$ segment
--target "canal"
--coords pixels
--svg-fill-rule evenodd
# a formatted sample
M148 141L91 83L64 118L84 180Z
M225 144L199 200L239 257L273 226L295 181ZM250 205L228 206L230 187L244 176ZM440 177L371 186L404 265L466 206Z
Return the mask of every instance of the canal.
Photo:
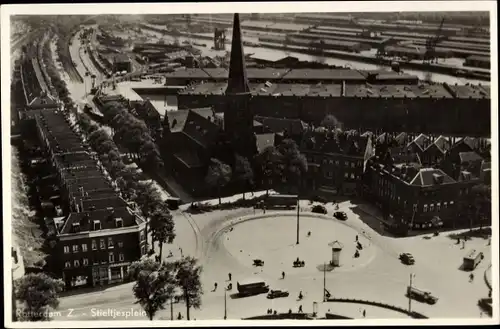
M292 56L304 61L312 61L324 63L341 67L348 67L353 69L370 70L390 70L388 66L370 64L349 60L345 60L333 58L311 55L289 51L257 47L244 46L245 54L253 54L260 57L269 57ZM483 81L452 76L443 74L414 70L410 70L404 69L403 72L419 77L419 79L429 81L440 83L457 84L483 84L488 85L489 81ZM225 56L226 50L218 51L210 49L214 43L210 40L196 38L178 37L177 40L181 43L187 41L198 44L206 44L206 46L195 46L202 51L202 56L214 57L215 56ZM143 30L148 38L148 42L156 42L162 39L167 42L172 42L177 38L150 30ZM243 35L244 41L253 42L258 42L258 36L259 32L255 31L251 31ZM135 32L127 33L116 33L116 35L126 39L138 36ZM229 30L227 39L230 39L231 32ZM208 33L205 35L209 36L212 35ZM228 44L226 49L230 48ZM371 52L376 51L372 49Z

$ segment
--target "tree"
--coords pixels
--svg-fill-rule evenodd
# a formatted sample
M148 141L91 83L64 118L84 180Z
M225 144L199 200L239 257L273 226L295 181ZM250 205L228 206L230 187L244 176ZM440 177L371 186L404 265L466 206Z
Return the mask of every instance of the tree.
M279 162L280 160L279 170L280 168L283 180L290 184L297 185L295 186L300 190L301 180L305 175L308 168L307 164L307 160L303 154L301 154L296 143L290 139L286 139L279 145L278 150L280 157Z
M153 184L149 183L141 183L137 185L137 195L135 201L138 205L141 211L145 218L146 222L146 244L148 244L148 225L151 214L158 208L161 207L162 202L159 193L153 185Z
M151 216L151 223L150 223L152 234L152 240L158 242L160 251L160 261L162 258L162 248L164 243L172 243L175 237L174 228L174 224L172 216L165 204L160 204L162 205L155 209Z
M197 264L197 259L190 257L186 257L174 263L177 270L176 276L176 283L182 292L182 297L186 304L186 316L187 320L190 320L190 308L193 307L199 309L201 305L201 297L203 293L200 277L203 268Z
M232 171L230 166L216 159L212 158L205 180L206 183L210 186L217 189L218 196L219 200L219 205L222 203L221 198L221 188L227 185L231 178Z
M340 123L335 116L334 116L330 114L328 116L327 114L323 120L322 120L320 125L330 130L340 127Z
M64 284L61 280L57 280L44 273L30 273L20 278L14 282L15 288L15 297L24 304L24 312L22 313L27 318L19 320L36 321L44 321L49 320L47 317L51 309L56 309L59 304L59 293L63 291Z
M257 155L256 160L264 180L265 180L266 192L267 196L269 193L269 181L276 177L278 173L277 166L280 156L279 152L277 150L274 146L269 146L264 149L261 153Z
M248 186L253 184L254 173L253 172L252 167L248 159L242 156L236 155L235 158L235 167L233 172L233 176L234 180L240 182L246 190ZM243 200L245 197L245 189L243 195Z
M172 299L175 293L176 281L172 271L167 266L162 266L158 263L152 264L150 259L146 259L141 261L132 263L129 270L131 277L136 280L136 281L133 287L133 293L137 303L141 305L151 321L158 311L165 308L164 306L167 301Z

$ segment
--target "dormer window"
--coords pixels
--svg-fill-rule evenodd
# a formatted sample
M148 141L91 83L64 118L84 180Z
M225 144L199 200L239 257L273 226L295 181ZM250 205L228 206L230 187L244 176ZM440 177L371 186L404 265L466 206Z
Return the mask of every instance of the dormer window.
M94 220L93 225L94 223L94 229L95 231L100 230L101 230L101 224L100 220Z
M80 232L80 223L73 223L72 226L72 231L73 233L77 233Z
M123 227L123 219L121 218L117 218L116 217L115 222L117 228Z

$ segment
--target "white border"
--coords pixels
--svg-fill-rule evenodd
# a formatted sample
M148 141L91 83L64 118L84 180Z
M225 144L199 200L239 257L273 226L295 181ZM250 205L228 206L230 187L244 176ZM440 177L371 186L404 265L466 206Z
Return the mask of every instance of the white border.
M4 283L5 327L18 328L108 327L131 327L142 326L161 327L166 325L185 326L262 326L266 325L293 326L306 325L310 326L327 325L367 325L444 324L499 324L499 304L497 298L493 299L493 317L489 319L442 319L416 320L362 320L306 321L243 321L228 320L224 321L177 321L173 323L166 321L56 321L32 323L11 323L11 277L10 272L12 265L10 252L11 240L11 197L7 192L11 190L10 109L10 52L5 50L10 49L10 15L97 14L144 14L153 13L157 14L206 13L240 13L265 12L269 13L304 12L379 12L414 11L490 11L491 57L492 141L492 158L498 160L498 89L497 7L495 1L374 1L332 2L293 2L293 6L286 2L202 3L149 3L51 4L1 5L1 59L2 157L4 248ZM493 247L498 245L498 203L493 203L492 267L493 291L498 292L498 249ZM493 161L492 190L492 200L498 200L498 161ZM498 293L494 293L494 297L498 297Z

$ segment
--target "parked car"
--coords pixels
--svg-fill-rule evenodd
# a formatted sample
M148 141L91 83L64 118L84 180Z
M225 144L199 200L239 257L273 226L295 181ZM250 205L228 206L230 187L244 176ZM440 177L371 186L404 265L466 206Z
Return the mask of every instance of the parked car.
M492 313L492 298L480 298L478 302L478 306L489 314L491 315Z
M408 265L413 265L415 264L415 260L412 254L408 253L401 253L399 256L399 258L402 262L403 264Z
M284 297L288 297L289 296L289 292L288 291L278 290L272 290L268 293L267 298L269 299L280 298Z
M327 208L326 210L325 206L321 205L314 205L311 210L311 212L315 213L326 214L327 214Z
M338 211L333 214L333 215L335 218L343 221L347 220L347 216L345 212L341 211Z

